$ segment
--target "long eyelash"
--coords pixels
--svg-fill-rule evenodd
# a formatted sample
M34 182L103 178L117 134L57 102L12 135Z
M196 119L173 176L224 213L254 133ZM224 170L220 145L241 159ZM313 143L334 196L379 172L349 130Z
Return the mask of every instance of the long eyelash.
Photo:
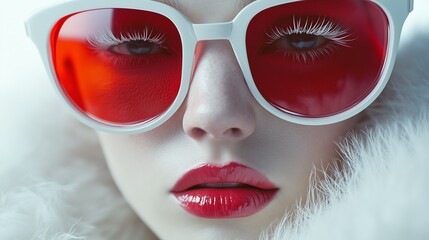
M111 30L112 29L106 29L97 34L95 34L87 39L87 43L96 49L106 49L112 46L118 45L126 42L135 41L146 41L160 45L164 44L165 38L164 34L154 33L153 29L149 30L149 28L145 27L143 32L139 31L134 31L125 33L121 33L119 37L115 36Z
M349 39L350 35L348 32L348 29L342 29L339 25L335 24L332 20L328 20L324 18L319 17L315 22L308 19L308 18L303 22L301 18L297 19L293 16L293 26L287 28L283 28L275 27L267 34L270 39L269 39L268 43L271 43L284 36L294 34L307 34L319 36L322 36L330 40L334 41L338 44L347 47L351 39Z
M292 54L295 60L301 60L301 59L305 62L307 62L309 58L314 62L318 57L324 56L332 54L335 49L336 45L346 47L350 47L349 43L353 40L350 33L349 34L349 29L345 29L340 26L333 21L328 19L324 17L320 17L315 21L308 19L297 18L294 16L292 20L292 26L286 28L276 27L272 28L269 32L266 32L268 38L267 44L271 44L277 40L285 36L295 34L307 34L311 35L322 36L333 42L327 45L323 48L300 52L285 52L286 56Z

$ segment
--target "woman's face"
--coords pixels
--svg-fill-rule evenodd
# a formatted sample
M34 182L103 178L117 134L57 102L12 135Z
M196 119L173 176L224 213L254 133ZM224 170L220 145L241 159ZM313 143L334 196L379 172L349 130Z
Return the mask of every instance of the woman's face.
M120 190L133 209L160 239L254 239L274 221L278 220L301 199L305 199L308 187L310 174L314 167L321 168L336 158L336 142L359 121L356 117L339 123L325 126L301 126L279 119L262 108L251 95L231 47L228 41L218 41L199 42L200 55L196 64L187 98L175 115L162 125L151 131L137 135L114 135L100 132L99 134L110 170ZM195 23L222 22L231 20L248 2L241 0L172 0L167 3L177 8Z

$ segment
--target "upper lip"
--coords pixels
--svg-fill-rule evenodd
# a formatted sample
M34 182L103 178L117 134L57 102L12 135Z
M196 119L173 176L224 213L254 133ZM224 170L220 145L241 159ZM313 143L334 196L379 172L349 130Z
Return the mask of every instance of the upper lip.
M176 183L171 190L171 192L176 193L183 192L194 188L213 187L219 188L226 187L238 187L244 185L240 187L252 187L262 189L277 189L278 187L262 174L255 170L239 163L232 162L226 165L220 166L208 164L201 165L196 168L192 169L183 175Z

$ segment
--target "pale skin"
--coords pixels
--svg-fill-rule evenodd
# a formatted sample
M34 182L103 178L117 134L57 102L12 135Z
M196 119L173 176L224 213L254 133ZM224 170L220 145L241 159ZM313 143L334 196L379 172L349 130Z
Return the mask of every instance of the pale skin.
M339 123L325 126L306 126L294 124L277 118L260 106L250 93L231 47L227 41L212 41L199 44L202 51L194 73L186 100L172 118L162 125L148 132L137 135L116 135L98 132L111 173L122 194L144 223L161 239L257 239L260 233L283 216L286 211L293 208L299 199L305 199L308 188L308 180L313 167L322 168L338 158L336 144L339 140L355 127L360 118L355 117ZM210 219L193 216L179 206L169 191L178 179L189 170L206 162L221 165L232 161L244 164L262 173L281 189L271 203L260 211L248 217L227 219ZM195 23L223 22L231 20L248 2L239 0L172 0L168 4L177 8Z

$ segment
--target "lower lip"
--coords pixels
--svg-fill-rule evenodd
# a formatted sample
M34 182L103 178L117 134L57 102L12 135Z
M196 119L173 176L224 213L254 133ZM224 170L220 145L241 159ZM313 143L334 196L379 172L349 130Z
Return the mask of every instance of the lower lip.
M208 218L237 218L246 217L256 213L266 206L274 197L278 189L274 189L242 188L238 187L236 188L205 188L189 190L183 192L175 193L174 194L176 198L184 209L190 213L199 217Z

